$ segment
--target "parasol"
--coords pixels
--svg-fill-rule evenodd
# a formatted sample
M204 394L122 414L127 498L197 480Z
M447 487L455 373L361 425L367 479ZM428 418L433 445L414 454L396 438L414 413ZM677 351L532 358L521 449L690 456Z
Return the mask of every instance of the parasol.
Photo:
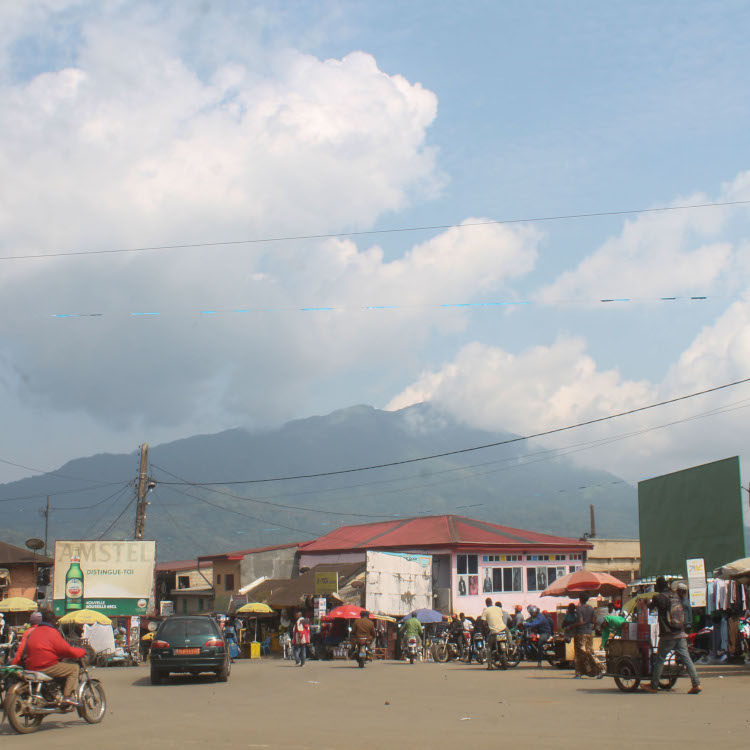
M88 609L69 612L58 620L58 624L68 624L72 623L79 624L96 624L111 625L112 621L105 615L97 611Z
M418 609L413 613L419 621L420 623L425 624L437 623L443 621L443 614L440 612L432 609L422 608L423 609ZM400 620L403 622L411 617L411 613Z
M38 604L32 600L22 597L12 597L7 599L0 601L0 612L30 612L38 610Z
M584 568L580 570L562 577L557 580L542 592L541 596L549 596L577 598L581 595L594 595L611 596L618 595L626 587L625 583L606 573L591 571Z
M360 618L361 614L366 609L355 605L342 605L331 610L327 617L330 619L356 619Z
M240 607L235 614L273 614L274 610L267 604L258 602L251 602Z
M750 556L736 560L718 568L714 573L715 577L725 580L733 580L739 583L750 583Z
M639 600L644 600L653 598L657 592L652 591L639 594L624 603L623 607L623 611L629 614L635 609L636 605Z

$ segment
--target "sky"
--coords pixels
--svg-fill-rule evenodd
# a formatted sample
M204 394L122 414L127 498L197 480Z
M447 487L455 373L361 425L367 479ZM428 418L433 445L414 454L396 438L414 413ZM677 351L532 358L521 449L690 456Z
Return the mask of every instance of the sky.
M625 3L415 2L143 2L38 0L0 4L0 406L0 483L58 467L68 459L236 427L258 429L356 404L394 409L429 400L472 426L529 435L750 378L750 52L746 40L750 9L745 2ZM575 454L575 460L633 481L738 454L750 439L750 384L744 384L537 442L549 448L596 440L602 444ZM708 203L735 204L686 210L624 212Z

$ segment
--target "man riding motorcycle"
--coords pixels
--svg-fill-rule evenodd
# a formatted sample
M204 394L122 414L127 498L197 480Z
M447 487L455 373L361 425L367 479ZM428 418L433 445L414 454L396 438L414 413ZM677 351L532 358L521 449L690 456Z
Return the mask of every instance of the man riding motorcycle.
M489 630L489 635L487 645L489 654L493 651L496 645L498 635L505 630L509 649L513 649L513 637L512 633L505 623L504 613L503 609L492 604L492 600L488 597L485 601L486 607L479 618L486 623ZM488 668L492 669L492 659L488 657Z
M409 619L404 622L401 631L402 642L404 642L408 637L413 636L417 638L420 648L422 645L423 627L421 622L417 618L415 612L412 612Z
M537 667L541 669L544 656L544 647L546 643L552 635L551 620L541 612L538 607L531 605L528 607L529 619L525 621L524 627L527 631L537 633L538 637L537 646Z
M360 618L355 621L352 627L351 634L351 644L353 649L356 649L360 638L367 638L370 651L372 650L376 637L376 633L374 624L370 618L368 611L364 610L361 613Z
M23 666L26 670L42 672L53 678L64 680L63 693L63 705L78 706L75 694L79 671L78 664L64 663L60 659L81 659L87 655L84 649L71 646L53 626L43 622L42 614L34 611L30 617L31 627L24 635L12 663Z

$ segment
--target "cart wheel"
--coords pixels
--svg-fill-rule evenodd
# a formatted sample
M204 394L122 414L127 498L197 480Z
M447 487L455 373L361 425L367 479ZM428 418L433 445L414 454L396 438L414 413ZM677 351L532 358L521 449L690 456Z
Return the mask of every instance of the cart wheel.
M671 690L676 683L680 672L685 670L682 664L678 659L674 650L667 655L664 664L664 670L659 681L659 688L663 690Z
M641 681L638 675L635 665L631 659L627 658L623 658L617 662L615 670L617 674L614 678L616 684L619 689L626 692L633 692L637 690Z

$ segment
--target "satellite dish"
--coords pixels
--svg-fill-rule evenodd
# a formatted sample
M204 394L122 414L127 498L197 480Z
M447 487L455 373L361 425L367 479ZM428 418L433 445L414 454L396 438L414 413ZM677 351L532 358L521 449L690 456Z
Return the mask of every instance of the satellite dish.
M44 548L45 544L43 540L36 538L29 538L25 543L26 547L30 549L35 551Z

